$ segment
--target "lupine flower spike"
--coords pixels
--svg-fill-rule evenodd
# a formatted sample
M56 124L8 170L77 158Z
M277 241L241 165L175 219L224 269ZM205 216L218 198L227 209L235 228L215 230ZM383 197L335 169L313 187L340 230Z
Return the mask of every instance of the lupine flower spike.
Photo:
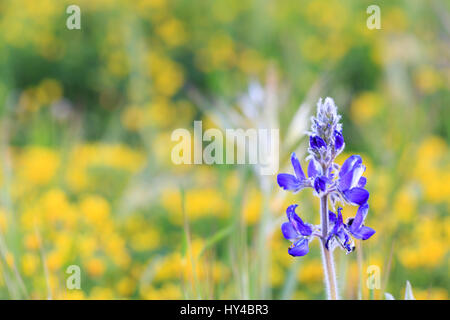
M355 249L353 238L361 240L367 240L375 233L373 229L364 225L365 220L369 210L369 193L365 188L367 181L363 176L365 168L359 155L353 155L346 159L341 168L335 161L336 157L345 149L345 144L340 121L341 117L337 112L337 108L333 100L327 97L323 102L321 98L317 105L317 115L311 118L312 125L309 134L309 139L307 177L295 153L291 154L291 161L295 174L282 173L278 174L277 179L279 186L285 190L296 193L305 188L312 188L314 195L321 199L321 225L312 225L303 221L296 213L297 204L290 205L286 210L288 221L282 224L281 229L284 237L293 243L287 252L293 256L305 256L309 251L309 244L314 238L318 238L321 242L326 285L328 290L328 298L338 299L338 294L332 254L333 250L338 247L349 253ZM338 205L351 205L359 207L354 218L348 218L344 224L341 206L337 208L336 213L328 209L328 201L334 209Z

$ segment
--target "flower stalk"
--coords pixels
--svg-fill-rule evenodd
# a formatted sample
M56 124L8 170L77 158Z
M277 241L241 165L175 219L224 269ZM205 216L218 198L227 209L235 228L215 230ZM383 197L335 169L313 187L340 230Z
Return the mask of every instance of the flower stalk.
M323 195L320 200L321 224L322 233L321 242L321 247L322 259L324 274L324 279L327 290L327 295L329 300L338 300L338 290L337 285L336 274L334 264L333 253L326 249L326 241L328 233L328 227L329 223L328 214L328 202L327 195Z
M345 144L342 132L341 116L337 112L337 108L332 98L326 98L325 101L319 100L317 107L317 115L311 118L312 123L310 132L309 155L305 160L309 160L306 176L295 153L291 154L291 161L295 174L283 173L277 174L277 182L282 189L296 193L305 188L313 188L313 194L320 199L320 225L313 225L303 221L296 213L297 204L290 205L286 210L288 221L282 224L281 229L284 237L293 243L287 251L292 257L305 256L309 251L309 244L314 238L318 238L321 244L324 277L328 299L335 300L339 299L333 256L333 250L339 247L347 253L351 253L355 247L352 237L361 240L368 240L376 231L363 225L369 210L369 192L364 188L367 180L363 175L365 168L359 155L351 155L341 166L334 162L337 156L343 151ZM327 208L329 200L334 211L338 203L359 206L355 217L343 221L342 207L338 206L335 213Z

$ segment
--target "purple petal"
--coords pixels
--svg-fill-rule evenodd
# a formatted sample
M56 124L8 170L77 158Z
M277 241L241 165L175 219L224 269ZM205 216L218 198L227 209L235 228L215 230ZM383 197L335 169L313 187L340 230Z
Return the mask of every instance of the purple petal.
M360 229L363 224L366 217L369 209L369 205L366 203L361 206L358 209L354 219L352 220L351 221L351 226L350 224L349 229L351 232L355 232L355 231Z
M336 219L336 214L334 212L330 211L329 212L329 223L333 225L336 223L337 217Z
M292 191L296 192L296 191L300 190L301 186L300 181L298 180L296 176L290 174L282 173L277 175L277 181L279 186L285 190Z
M360 156L358 155L353 155L346 159L346 160L342 166L339 173L339 177L341 177L351 170L355 165L362 164L362 160Z
M353 241L347 233L344 233L344 241L342 242L345 250L348 252L352 252L354 249Z
M321 149L319 148L323 147L327 148L325 147L327 146L324 140L319 136L310 136L310 147L313 149Z
M335 130L335 135L334 133L335 139L335 150L340 150L344 144L344 139L342 135L339 131Z
M353 171L350 171L340 177L339 182L339 189L343 191L343 192L349 189L352 183L353 177Z
M343 175L342 176L340 175L339 183L339 187L343 192L349 189L353 188L357 186L365 170L365 166L361 164L355 164L349 171Z
M334 167L330 166L327 171L327 174L326 174L330 182L334 177L333 170L333 168Z
M325 247L328 250L330 250L330 246L332 243L333 240L334 242L334 234L330 233L327 238L326 240Z
M365 204L367 201L369 197L369 192L366 190L362 188L357 187L346 191L344 191L344 194L349 201L350 202L354 204L361 205Z
M357 186L361 188L364 188L367 182L367 179L364 177L360 177L359 182L358 180L358 184Z
M297 242L293 244L293 246L289 248L288 253L292 256L296 257L297 256L303 256L307 254L309 252L308 239L304 238L297 241Z
M308 177L315 177L320 174L322 173L322 169L319 163L313 159L311 159L308 165L307 174L308 172Z
M331 235L338 235L338 233L342 230L343 226L342 208L339 207L337 211L337 215L338 216L334 217L334 225L332 230L331 231Z
M372 235L376 233L376 231L370 227L362 226L360 229L355 232L351 232L354 237L358 239L365 240L369 239Z
M303 171L300 163L295 153L292 153L291 158L291 162L295 172L296 177L300 180L306 179L305 175Z
M298 205L294 204L289 206L286 211L289 222L293 225L294 229L299 233L304 236L308 236L312 234L312 229L308 224L304 223L300 217L295 213L295 209L296 209Z
M326 189L326 183L327 181L325 177L323 177L319 176L315 178L314 183L314 187L317 193L324 192Z
M337 221L336 219L338 227L340 227L344 224L343 223L342 208L340 207L338 207L337 212Z
M298 206L298 204L294 204L289 206L288 207L286 210L287 217L289 221L291 221L293 216L296 215L295 211Z
M281 229L284 237L288 240L293 240L297 238L298 238L299 235L290 222L286 222L282 224Z

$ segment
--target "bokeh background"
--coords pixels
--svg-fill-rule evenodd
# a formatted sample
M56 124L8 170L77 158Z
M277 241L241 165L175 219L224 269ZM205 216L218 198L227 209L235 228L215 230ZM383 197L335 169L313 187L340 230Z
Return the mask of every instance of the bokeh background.
M348 299L383 299L386 291L403 300L406 281L410 280L416 299L448 299L450 287L449 262L450 226L450 3L446 1L373 1L153 0L69 0L0 0L0 298L49 299L246 299L324 299L319 243L315 240L307 257L294 259L286 253L290 243L279 232L288 204L299 202L299 215L308 222L319 223L318 202L308 190L295 196L279 190L275 176L260 176L252 165L174 165L171 160L171 134L176 127L192 130L194 120L202 120L204 128L280 128L280 172L288 172L290 153L295 150L304 163L308 122L319 97L333 96L343 117L346 152L361 154L366 164L371 208L366 223L378 232L350 255L335 251L341 295ZM81 30L66 29L66 6L77 3L81 9ZM366 8L373 3L381 7L381 30L368 30ZM67 269L71 265L81 266L81 290L66 289ZM380 267L380 289L369 290L366 285L368 266ZM344 218L355 215L354 208L344 208Z

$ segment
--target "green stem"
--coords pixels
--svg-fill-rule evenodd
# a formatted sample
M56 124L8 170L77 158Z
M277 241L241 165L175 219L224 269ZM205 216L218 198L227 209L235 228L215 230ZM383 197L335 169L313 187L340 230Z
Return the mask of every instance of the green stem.
M322 260L324 271L324 275L327 292L327 296L329 300L338 300L338 291L333 256L331 251L327 250L325 246L328 233L328 224L329 226L328 217L328 206L327 195L321 197L320 207L321 215L321 221L322 235L321 242Z

